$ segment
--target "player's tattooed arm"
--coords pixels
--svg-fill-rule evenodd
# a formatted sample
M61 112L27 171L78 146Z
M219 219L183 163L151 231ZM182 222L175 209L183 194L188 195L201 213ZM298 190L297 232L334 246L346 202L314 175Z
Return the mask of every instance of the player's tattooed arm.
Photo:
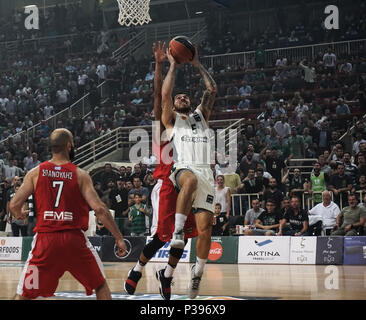
M216 83L212 76L209 73L200 63L199 66L199 70L205 83L206 89L204 92L201 100L200 109L204 116L207 121L208 121L211 112L215 101L217 89Z
M206 87L206 90L204 91L200 106L198 107L201 111L207 122L209 118L215 101L215 99L217 90L217 86L215 81L211 75L201 63L199 62L197 46L195 46L195 54L193 59L190 63L198 69L202 77Z

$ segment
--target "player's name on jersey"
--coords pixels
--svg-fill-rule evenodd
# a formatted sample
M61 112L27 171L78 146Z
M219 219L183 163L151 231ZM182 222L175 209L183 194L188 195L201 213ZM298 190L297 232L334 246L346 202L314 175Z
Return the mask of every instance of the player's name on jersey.
M192 137L185 135L186 136L182 136L181 139L182 142L186 142L201 143L208 143L209 141L208 137Z
M73 174L72 172L66 172L58 171L43 169L42 176L47 177L57 178L66 179L72 180Z

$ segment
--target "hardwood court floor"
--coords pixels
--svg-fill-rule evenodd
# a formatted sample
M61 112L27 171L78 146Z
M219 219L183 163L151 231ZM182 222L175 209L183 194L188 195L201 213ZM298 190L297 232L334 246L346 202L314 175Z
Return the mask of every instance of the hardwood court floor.
M307 300L338 300L366 300L366 266L338 266L331 270L327 269L327 266L303 265L239 265L207 264L205 274L201 283L200 295L202 299L222 299L226 297L234 297L244 299L266 299ZM108 283L112 293L112 297L116 299L161 299L159 294L158 283L155 277L155 271L165 266L161 263L150 263L145 268L144 274L138 285L136 292L137 296L127 296L123 289L123 282L127 276L128 272L136 263L112 263L104 262L104 268ZM24 264L17 262L0 262L0 300L11 299L15 292ZM61 279L56 294L52 299L86 299L84 289L69 273L65 273ZM182 263L175 270L174 285L172 289L173 299L185 299L187 294L187 287L190 271L190 264ZM335 276L336 282L332 282L337 289L329 289L329 275Z

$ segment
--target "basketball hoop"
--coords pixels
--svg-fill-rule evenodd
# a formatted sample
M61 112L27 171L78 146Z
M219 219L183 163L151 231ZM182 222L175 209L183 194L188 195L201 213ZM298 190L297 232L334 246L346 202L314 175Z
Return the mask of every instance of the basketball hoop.
M149 8L150 0L117 0L119 7L119 12L120 10L118 21L120 25L125 26L135 25L140 25L151 22L151 19L149 13Z

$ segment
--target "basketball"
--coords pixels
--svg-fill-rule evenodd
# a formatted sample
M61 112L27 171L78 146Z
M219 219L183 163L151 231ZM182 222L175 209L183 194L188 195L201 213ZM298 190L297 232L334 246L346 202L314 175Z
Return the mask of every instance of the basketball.
M183 36L177 36L172 39L169 44L169 48L171 53L175 60L179 63L183 63L191 61L194 57L195 53L195 49L193 45L189 39L187 37Z

